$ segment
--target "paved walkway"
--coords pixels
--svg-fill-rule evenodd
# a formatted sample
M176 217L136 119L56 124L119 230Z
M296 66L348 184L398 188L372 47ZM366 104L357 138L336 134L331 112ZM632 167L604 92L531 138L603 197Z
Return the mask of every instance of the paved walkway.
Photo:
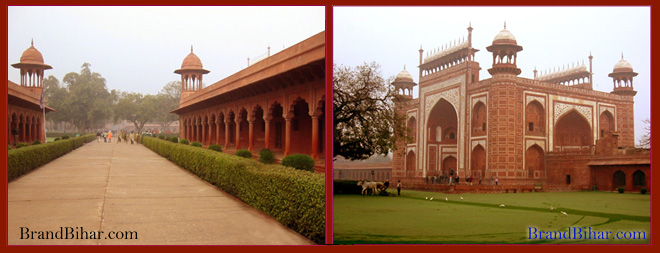
M250 207L170 162L143 146L120 143L98 143L94 141L57 159L8 184L8 245L45 244L51 245L64 244L128 244L151 245L169 244L182 245L194 244L215 245L260 245L283 244L290 245L313 244L310 240L288 229L270 217ZM78 236L78 239L20 239L30 234L31 238L40 236L40 230L42 236ZM137 240L111 239L122 235L126 237L137 234ZM91 238L98 231L102 231L100 238ZM87 239L79 239L85 236L81 230L87 233ZM26 228L34 232L24 233Z

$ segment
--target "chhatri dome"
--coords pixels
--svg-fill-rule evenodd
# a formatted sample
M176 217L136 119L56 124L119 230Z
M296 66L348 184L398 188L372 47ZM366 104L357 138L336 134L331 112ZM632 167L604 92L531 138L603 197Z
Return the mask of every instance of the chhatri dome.
M506 23L504 23L504 29L498 33L495 37L493 41L493 45L504 44L510 44L517 45L516 39L515 37L510 31L506 30Z
M44 64L44 60L42 54L34 47L34 43L32 40L31 45L28 49L24 51L20 59L20 62L16 64L11 65L13 66L19 68L23 66L34 65L40 66L44 69L49 69L53 68L50 65Z
M404 68L405 69L401 71L396 77L394 81L395 82L414 82L410 73Z
M191 45L191 52L184 59L181 65L181 66L182 67L174 72L179 74L183 72L181 71L188 70L197 70L201 71L205 74L210 72L210 71L203 69L203 66L201 61L200 58L193 53L193 48Z
M185 57L182 63L181 68L184 69L199 69L203 68L200 58L193 53L193 49L191 45L191 51L189 55Z
M633 68L632 65L623 58L623 53L621 56L621 60L617 63L615 65L613 69L613 73L626 72L633 72Z

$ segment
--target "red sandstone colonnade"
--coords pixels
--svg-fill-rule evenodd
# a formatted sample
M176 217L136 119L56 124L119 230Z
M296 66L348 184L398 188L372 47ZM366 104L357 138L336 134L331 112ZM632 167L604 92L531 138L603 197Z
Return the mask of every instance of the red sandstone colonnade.
M308 154L315 158L323 157L324 149L323 137L324 131L324 109L325 99L323 95L314 102L307 102L312 99L298 96L289 99L284 107L278 100L268 99L260 101L253 101L245 105L237 106L230 104L190 113L181 116L182 128L182 138L207 146L215 144L223 146L223 150L232 150L247 149L251 151L258 151L262 149L269 149L286 155L296 153Z

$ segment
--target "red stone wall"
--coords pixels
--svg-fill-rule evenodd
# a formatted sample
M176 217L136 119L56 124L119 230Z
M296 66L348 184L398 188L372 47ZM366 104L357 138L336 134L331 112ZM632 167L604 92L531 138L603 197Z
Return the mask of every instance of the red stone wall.
M617 107L616 113L617 115L617 122L618 132L620 133L619 142L620 147L631 147L635 146L634 131L634 110L632 101L630 103L622 102Z
M508 178L510 179L523 176L522 166L523 162L523 156L522 152L523 142L523 107L522 90L516 87L515 83L507 82L496 82L495 79L489 93L488 104L489 115L488 124L488 168L485 176L488 177L492 176L499 177L500 180Z
M598 190L605 191L613 191L617 190L614 184L614 173L620 170L625 174L625 184L626 182L625 191L629 192L634 191L638 191L642 188L646 188L650 192L651 188L650 179L650 165L629 165L625 166L615 165L610 166L594 166L592 169L592 179L594 183ZM641 170L645 175L645 180L646 184L643 186L635 186L633 183L633 175L637 170Z
M557 189L580 190L588 190L593 186L590 167L587 165L591 158L591 155L557 155L555 156L546 156L546 168L547 176L544 184L544 188L550 188ZM567 175L570 175L570 185L566 181Z

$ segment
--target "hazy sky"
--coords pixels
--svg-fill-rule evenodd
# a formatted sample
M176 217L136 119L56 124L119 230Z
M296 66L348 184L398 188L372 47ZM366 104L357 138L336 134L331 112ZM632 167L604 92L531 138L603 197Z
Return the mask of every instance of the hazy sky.
M8 79L20 83L20 72L9 65L19 62L21 54L30 46L30 41L34 38L34 46L42 53L45 62L54 68L45 72L46 76L53 75L61 82L66 73L79 72L84 62L91 63L91 71L100 73L106 80L109 89L155 94L168 82L180 80L180 76L172 72L181 67L182 60L189 54L192 45L196 55L200 57L204 67L212 72L204 76L204 84L208 86L246 67L248 57L253 59L266 54L269 45L273 54L325 30L325 7L215 7L211 6L195 7L52 7L8 6Z
M584 61L588 68L588 55L593 54L594 89L610 93L613 88L613 79L607 76L623 55L639 75L633 79L634 89L638 91L635 97L635 130L636 142L644 132L642 120L650 117L650 8L645 7L431 7L334 7L333 12L334 63L339 65L354 66L373 61L380 63L383 76L395 76L405 67L411 74L415 82L419 82L419 54L420 44L425 51L424 56L431 50L458 39L467 38L467 27L471 22L473 47L480 50L475 56L481 67L480 79L491 78L487 70L492 67L492 54L485 49L502 29L505 21L508 30L516 37L517 42L524 50L518 53L517 64L522 71L520 77L533 78L534 67L540 71ZM415 88L413 95L417 97L419 91Z

